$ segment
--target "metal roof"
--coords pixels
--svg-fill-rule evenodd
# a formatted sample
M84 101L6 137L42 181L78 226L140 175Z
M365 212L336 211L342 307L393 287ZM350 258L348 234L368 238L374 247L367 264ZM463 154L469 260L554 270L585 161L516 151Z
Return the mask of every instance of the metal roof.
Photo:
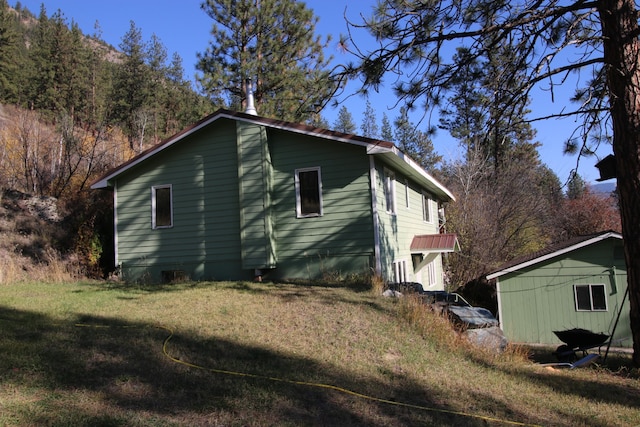
M453 252L460 249L459 243L457 239L457 235L453 233L447 233L441 234L418 235L414 236L409 249L413 252Z
M509 273L515 272L519 270L555 257L595 243L599 242L608 238L613 238L622 239L622 235L614 231L605 231L600 233L575 237L549 246L544 249L526 256L520 257L510 261L504 264L495 271L490 273L486 276L488 280L496 278Z
M438 196L442 201L452 201L456 199L451 192L410 158L403 153L391 142L328 130L311 126L262 117L223 109L219 109L215 112L147 150L134 157L128 161L108 171L90 186L94 189L110 187L110 181L122 173L178 142L193 133L220 119L228 119L253 123L271 128L313 136L320 138L366 147L367 154L379 157L398 168L409 177L415 180Z

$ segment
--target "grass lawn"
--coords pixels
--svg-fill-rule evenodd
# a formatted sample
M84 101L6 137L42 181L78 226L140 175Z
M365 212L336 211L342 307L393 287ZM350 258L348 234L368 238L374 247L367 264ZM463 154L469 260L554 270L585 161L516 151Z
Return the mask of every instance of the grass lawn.
M259 283L208 283L145 287L103 283L0 285L0 426L163 426L186 425L228 426L303 425L350 426L447 425L466 426L505 425L627 426L640 424L640 381L637 369L596 366L573 370L549 369L538 366L513 350L499 356L472 350L457 339L444 320L425 311L409 322L408 309L397 301L376 296L371 292L346 288Z

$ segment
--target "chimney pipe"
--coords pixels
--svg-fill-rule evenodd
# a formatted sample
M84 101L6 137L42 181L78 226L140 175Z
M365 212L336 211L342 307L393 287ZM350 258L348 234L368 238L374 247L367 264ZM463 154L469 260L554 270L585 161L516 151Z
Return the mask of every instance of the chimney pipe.
M254 99L253 92L252 83L250 79L246 79L246 108L245 113L248 114L253 115L257 115L257 112L254 105Z

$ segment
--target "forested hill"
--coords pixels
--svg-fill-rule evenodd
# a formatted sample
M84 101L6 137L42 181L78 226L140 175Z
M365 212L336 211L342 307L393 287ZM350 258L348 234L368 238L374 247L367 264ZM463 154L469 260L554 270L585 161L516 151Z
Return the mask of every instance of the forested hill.
M67 276L106 274L113 268L111 199L108 193L88 190L91 182L105 171L127 160L149 146L175 133L217 108L195 91L183 74L182 59L176 54L170 56L158 38L143 41L140 30L133 23L117 48L107 44L97 35L86 35L60 11L49 15L43 7L37 15L17 4L14 10L5 0L0 0L0 238L0 282L35 279L41 276L50 279L62 272ZM55 205L63 215L54 222L37 222L25 206L42 200Z
M210 112L216 107L193 89L191 82L185 79L181 58L176 54L170 55L158 38L142 39L142 31L132 23L117 49L101 40L99 34L86 35L60 11L49 15L43 6L37 15L17 4L14 10L5 0L0 0L0 102L3 106L0 133L0 188L10 188L32 194L62 197L85 189L91 179L106 169L126 160L134 154L176 132Z

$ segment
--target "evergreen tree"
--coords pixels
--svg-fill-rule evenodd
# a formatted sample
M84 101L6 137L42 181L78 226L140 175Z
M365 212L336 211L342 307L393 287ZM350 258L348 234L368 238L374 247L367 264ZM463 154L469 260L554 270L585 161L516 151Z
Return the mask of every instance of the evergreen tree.
M318 19L304 3L293 0L206 0L201 7L214 21L211 32L212 40L206 51L198 54L197 69L202 72L198 79L205 93L216 103L221 100L233 109L242 110L245 104L245 83L247 79L255 83L254 92L255 104L259 115L297 122L305 122L322 109L334 92L336 87L327 68L330 59L325 59L323 51L327 44L313 34Z
M8 5L5 0L0 0L0 102L9 103L15 103L18 99L19 89L18 82L15 76L18 74L20 62L18 46L17 48L18 40L15 30L14 20L8 10Z
M117 70L114 81L113 93L111 97L113 104L113 119L122 126L129 139L130 147L135 150L140 150L144 140L144 131L146 127L147 112L146 107L150 96L149 83L149 69L146 63L147 59L146 46L142 38L142 31L130 20L130 27L119 46L124 55L124 59Z
M441 156L436 154L431 140L427 134L417 129L415 125L409 120L407 108L402 106L399 115L394 122L395 126L395 142L403 152L413 159L425 169L430 170L434 168L437 163L441 161Z
M568 182L567 189L567 198L571 200L577 199L583 196L587 190L587 186L582 177L578 173L574 172Z
M376 139L379 138L379 131L376 119L375 111L371 105L370 101L367 99L365 110L363 114L363 119L360 128L363 136Z
M356 132L356 126L354 122L351 114L344 104L339 110L338 115L333 125L333 130L340 132L352 134Z
M392 142L394 142L393 128L392 127L388 117L385 112L383 115L381 123L381 139L385 141Z
M319 113L317 113L312 115L311 119L307 120L307 124L314 127L322 129L327 129L331 128L326 118Z
M448 131L453 138L457 139L460 145L464 148L467 157L473 156L476 149L481 145L480 141L484 139L485 132L487 101L481 87L485 79L484 71L477 58L470 57L468 49L459 48L453 59L460 69L458 73L452 77L449 86L451 94L446 105L440 111L440 127Z

